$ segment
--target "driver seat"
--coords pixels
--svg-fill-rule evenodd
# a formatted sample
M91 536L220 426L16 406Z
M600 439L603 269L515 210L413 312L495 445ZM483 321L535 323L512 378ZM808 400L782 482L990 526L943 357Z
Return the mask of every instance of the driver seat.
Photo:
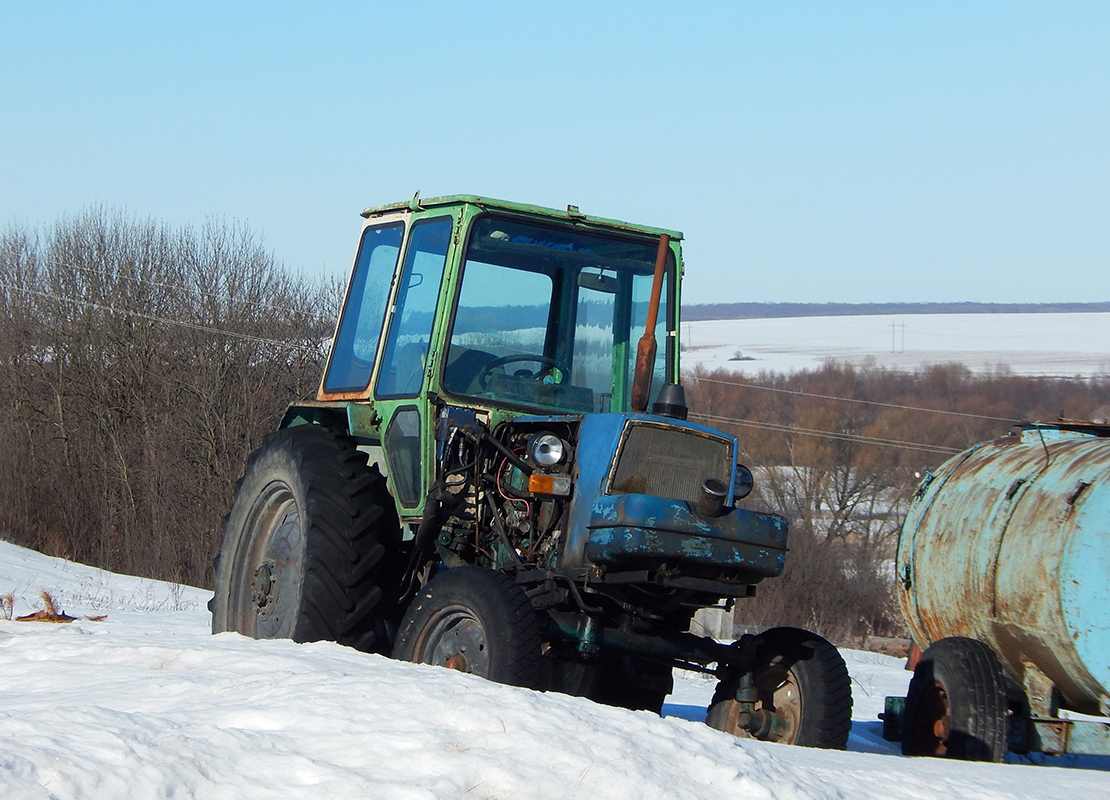
M489 364L496 360L496 356L484 351L452 345L449 351L448 360L444 373L444 389L451 392L467 395L474 395L479 392L478 377Z

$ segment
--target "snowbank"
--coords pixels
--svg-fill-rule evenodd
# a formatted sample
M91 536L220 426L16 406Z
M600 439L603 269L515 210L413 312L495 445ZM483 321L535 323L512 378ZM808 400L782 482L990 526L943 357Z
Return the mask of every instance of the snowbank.
M856 712L850 753L826 752L737 739L700 724L713 682L696 677L680 679L662 717L599 706L586 700L505 687L439 668L399 663L332 644L249 640L234 634L210 635L205 592L114 575L42 556L0 541L0 593L15 592L17 615L35 610L39 589L48 589L70 615L107 614L106 620L61 624L0 622L0 683L4 689L0 723L4 744L0 762L0 796L14 798L235 798L273 796L304 798L691 798L954 798L1105 798L1110 792L1110 772L1037 766L968 764L903 758L878 737L876 714L886 693L903 692L908 678L897 659L866 653L846 653L854 681Z

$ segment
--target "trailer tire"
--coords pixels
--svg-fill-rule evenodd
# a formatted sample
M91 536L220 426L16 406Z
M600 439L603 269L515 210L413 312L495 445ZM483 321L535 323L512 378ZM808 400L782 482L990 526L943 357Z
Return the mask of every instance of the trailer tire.
M712 727L741 737L828 749L846 749L851 726L851 683L844 660L832 644L816 634L796 628L774 628L760 634L752 676L760 697L754 708L765 724L754 734L740 725L741 707L735 696L743 673L736 669L729 670L718 684L705 721Z
M259 639L288 638L299 642L332 640L369 652L389 651L392 609L384 598L396 595L386 584L385 562L400 540L400 529L382 477L348 436L314 425L303 425L270 433L248 460L245 472L235 486L232 508L224 520L222 548L215 561L215 592L210 604L213 632L234 631Z
M952 637L937 641L926 649L916 667L908 690L903 718L902 751L904 755L927 755L974 761L1001 762L1007 749L1008 707L1005 679L997 657L986 644L970 638Z
M447 570L430 581L412 602L402 624L392 654L393 658L418 663L434 664L473 674L499 683L534 688L539 687L542 676L542 620L521 587L508 574L480 567L463 566Z

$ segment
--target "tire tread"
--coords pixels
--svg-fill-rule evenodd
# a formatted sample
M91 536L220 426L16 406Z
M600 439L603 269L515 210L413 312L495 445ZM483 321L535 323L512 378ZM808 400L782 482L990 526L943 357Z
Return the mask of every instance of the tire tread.
M305 541L300 609L287 634L297 641L332 640L374 652L386 652L391 644L380 635L390 627L380 624L379 616L397 612L384 601L383 585L389 580L383 569L387 547L400 539L400 530L382 474L376 466L367 466L367 457L345 433L314 425L306 425L267 433L258 449L248 457L245 470L233 489L232 511L224 518L222 551L213 559L217 590L211 605L214 631L228 630L234 611L228 608L232 572L250 567L236 563L236 554L253 533L236 529L239 507L254 501L248 494L266 482L262 473L273 472L291 485L296 485Z
M903 726L902 749L904 755L929 755L929 736L920 736L919 708L930 685L940 681L948 694L951 720L946 756L963 760L999 762L1004 757L1008 743L1007 694L1004 675L997 658L987 645L977 640L964 637L949 637L935 642L926 649L914 672L907 695Z
M850 676L843 658L835 646L819 635L802 629L783 627L762 632L757 658L762 662L779 655L798 660L794 663L807 665L803 676L794 670L799 681L804 681L802 704L804 717L793 744L826 749L846 749L851 730L852 693ZM730 701L734 703L739 674L729 674L718 683L708 710L707 724L726 731L725 721ZM727 731L739 735L739 731Z

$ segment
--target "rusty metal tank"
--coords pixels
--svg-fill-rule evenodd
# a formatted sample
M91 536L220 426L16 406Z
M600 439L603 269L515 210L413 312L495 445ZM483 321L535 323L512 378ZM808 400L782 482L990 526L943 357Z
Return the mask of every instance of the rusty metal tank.
M1091 423L1027 423L1015 434L975 446L947 461L922 481L912 502L900 536L897 559L900 605L915 642L922 647L949 636L971 637L989 645L1018 686L1030 684L1030 673L1041 673L1057 687L1063 707L1090 714L1110 714L1110 426Z

